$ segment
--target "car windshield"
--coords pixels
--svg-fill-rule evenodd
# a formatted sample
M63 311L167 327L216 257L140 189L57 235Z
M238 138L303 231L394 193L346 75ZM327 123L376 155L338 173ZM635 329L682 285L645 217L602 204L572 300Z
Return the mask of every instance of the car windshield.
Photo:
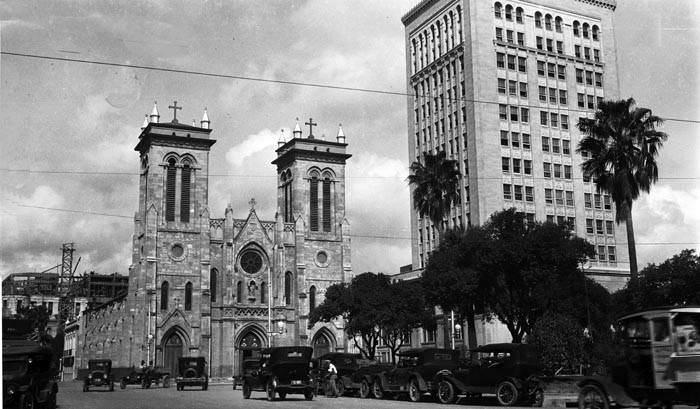
M24 358L20 360L3 360L3 375L16 375L21 373L25 371L27 366L27 362Z
M645 319L640 317L638 318L633 318L626 321L622 324L624 336L629 339L635 339L650 340L650 335L649 322Z
M674 331L676 332L676 347L679 355L696 354L700 352L700 313L680 313L673 318Z

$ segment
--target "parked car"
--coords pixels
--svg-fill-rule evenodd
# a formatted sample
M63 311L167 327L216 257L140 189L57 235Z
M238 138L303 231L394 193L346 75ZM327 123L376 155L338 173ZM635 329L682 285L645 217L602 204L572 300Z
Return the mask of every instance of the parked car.
M287 394L303 394L306 400L312 400L314 395L313 388L313 381L310 376L312 348L298 346L280 347L262 349L258 368L251 367L251 371L244 375L242 390L244 399L249 399L252 391L266 391L268 401L274 401L277 395L282 400L286 398Z
M511 406L519 402L537 403L537 389L532 387L534 381L533 377L540 375L541 371L536 351L533 346L524 344L499 343L484 345L472 350L472 360L466 367L455 370L445 370L439 373L436 379L437 383L437 399L444 404L453 403L459 395L476 396L483 394L495 394L499 404L503 406Z
M662 307L643 311L625 316L619 319L619 327L623 340L624 353L619 363L610 368L611 377L587 377L578 384L580 388L578 403L580 409L608 409L613 406L620 407L637 407L641 406L671 408L674 404L694 406L700 405L700 307Z
M53 378L52 357L52 351L32 341L12 340L3 339L3 408L17 407L22 408L33 408L40 405L49 409L56 409L58 387Z
M399 360L397 365L388 371L380 372L374 379L372 390L374 397L380 399L387 395L407 395L410 400L414 402L420 401L424 393L436 394L437 386L434 378L442 371L455 371L458 367L459 351L450 349L426 348L417 348L398 352Z
M114 391L114 378L111 371L112 367L112 361L109 359L92 359L88 361L88 368L89 372L88 375L84 381L83 392L88 392L91 386L102 387L107 387L110 391Z
M352 382L359 384L359 394L360 398L368 398L373 396L372 389L376 377L381 373L390 370L395 366L389 363L381 363L365 359L363 359L358 361L358 369L352 374Z
M127 385L139 385L143 388L150 388L153 384L157 385L161 384L165 388L170 388L170 373L164 370L164 368L154 367L156 368L151 369L148 377L145 376L146 374L145 370L138 370L132 369L129 375L125 376L120 379L120 388L125 389Z
M204 357L180 357L178 360L178 376L176 379L176 386L177 390L184 390L185 386L201 386L202 390L208 390L208 376L206 373L206 362Z
M353 376L359 367L360 354L340 353L327 353L315 359L314 369L312 369L312 376L318 388L317 392L328 394L329 390L325 390L329 387L327 380L328 376L328 362L333 363L336 368L338 377L336 382L336 386L339 395L357 392L360 387L360 383L354 381Z
M233 390L236 390L238 384L242 385L246 375L249 375L261 369L261 362L260 357L256 358L248 358L244 360L242 366L242 371L241 369L242 374L238 377L234 376L233 381Z

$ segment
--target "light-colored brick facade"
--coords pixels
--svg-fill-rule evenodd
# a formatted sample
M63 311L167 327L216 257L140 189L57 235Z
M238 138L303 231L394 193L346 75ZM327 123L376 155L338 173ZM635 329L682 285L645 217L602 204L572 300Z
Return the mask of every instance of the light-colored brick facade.
M229 204L222 218L210 218L208 204L209 152L216 141L211 139L208 119L199 127L176 123L161 123L152 115L150 123L145 124L136 147L141 161L139 204L134 220L133 252L128 295L83 315L75 342L76 368L84 368L90 358L111 358L115 367L129 367L145 360L175 371L178 356L205 356L212 377L228 377L240 374L241 361L263 346L311 345L317 354L331 351L346 351L347 343L342 321L308 326L309 309L321 302L328 286L352 279L348 224L345 218L345 163L348 158L344 135L333 142L303 136L299 130L289 142L280 142L277 152L278 195L277 214L269 219L260 219L255 209L255 200L251 199L249 209L235 210Z

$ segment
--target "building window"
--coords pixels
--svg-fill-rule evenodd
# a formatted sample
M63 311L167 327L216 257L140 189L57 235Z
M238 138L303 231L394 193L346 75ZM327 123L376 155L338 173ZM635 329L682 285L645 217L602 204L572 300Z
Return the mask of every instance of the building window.
M608 246L608 259L610 262L614 262L616 261L615 248L614 246Z
M586 85L593 85L593 73L594 72L586 70L585 73Z
M309 290L309 311L315 310L316 306L316 288L315 286L311 286Z
M550 205L553 204L552 189L546 188L545 189L545 203Z
M174 158L171 158L168 162L166 173L166 206L165 213L166 221L175 221L175 202L176 180L176 172L177 174L176 162Z
M516 65L516 57L512 55L507 55L507 68L510 70L515 70L516 68L515 63Z
M595 73L595 86L598 87L602 87L602 73Z
M237 303L241 303L242 301L242 282L240 281L238 281L236 287L236 301Z
M498 78L497 82L498 86L498 93L503 94L507 93L506 92L506 80L501 78Z
M583 84L583 70L578 68L575 70L576 76L576 83L581 84Z
M543 174L544 178L551 178L552 176L551 167L551 163L545 162L543 162Z
M168 308L169 287L169 283L166 281L164 281L161 286L160 303L160 309L163 310L167 310Z
M540 111L540 121L541 125L546 126L548 125L548 113L544 111Z
M596 49L593 49L594 61L597 63L599 63L601 59L600 58L600 50Z
M498 28L497 26L496 31L496 40L499 41L503 41L503 32L502 28Z
M211 301L212 303L216 302L217 288L218 271L216 269L212 269L210 272L210 291Z
M499 107L499 118L502 120L506 120L508 119L507 114L507 106L502 104L500 104Z
M573 207L574 205L574 198L573 191L566 191L565 193L566 201L566 205L569 206Z
M566 78L566 66L564 65L557 65L558 71L557 69L558 75L558 79L563 80L567 79Z
M570 141L568 140L563 139L561 142L562 142L562 153L565 155L570 155Z
M542 26L542 15L540 12L536 12L534 16L535 20L535 27L537 28L541 28Z
M505 68L505 54L501 53L497 53L497 67L500 68Z
M523 9L519 7L517 7L516 10L516 22L522 24L523 22ZM595 25L594 28L596 27Z
M562 174L561 170L562 166L561 164L553 164L553 174L555 178L561 178Z
M594 219L586 219L586 231L588 234L592 234L594 233L593 220Z
M521 115L521 122L524 123L528 123L529 121L529 109L527 108L522 108L520 109Z
M573 24L573 35L577 37L580 36L580 24L578 21L574 21Z
M557 53L560 54L564 54L563 47L563 42L561 41L557 41L556 43Z
M545 74L545 62L541 61L537 61L537 72L539 76L544 76Z
M331 232L331 182L329 178L325 178L323 181L323 232Z
M596 219L595 221L596 225L596 234L598 234L602 235L605 233L603 227L603 220Z
M555 31L561 33L562 31L562 18L558 16L555 19Z
M556 104L557 102L557 90L554 88L549 88L549 102L552 104Z
M605 221L606 229L606 234L611 235L615 234L614 233L613 221Z
M575 45L574 47L575 53L575 57L577 58L581 58L581 47L579 45Z
M543 37L537 36L536 39L536 45L537 49L542 50L543 50Z
M529 175L533 174L532 173L532 161L530 160L525 160L523 161L524 165L523 167L524 171L524 174Z
M510 184L503 184L503 196L505 200L510 200L512 199L511 186Z
M603 195L604 203L604 209L607 210L611 210L611 196L606 194L607 195Z
M570 180L572 179L572 167L569 165L565 165L563 166L564 170L564 178Z
M601 195L599 194L595 194L594 197L595 208L597 209L601 209Z
M589 38L589 25L588 23L584 23L582 27L583 37L585 38Z
M577 99L578 107L583 108L585 108L585 95L581 93L577 93Z
M565 90L559 90L559 103L563 105L566 105L567 103L567 91Z
M526 57L518 57L518 71L521 72L526 72Z
M520 134L516 132L511 132L512 147L517 148L520 146L520 140L519 136Z
M521 173L521 159L513 158L512 161L513 169L513 173Z
M599 245L598 247L597 245L597 250L598 260L601 261L605 261L606 259L605 250L605 246Z
M550 145L549 138L543 136L542 139L542 151L545 152L549 152L550 150Z
M531 148L530 135L528 134L522 134L522 148L526 150L530 150Z
M508 87L509 95L516 95L517 91L517 82L512 80L508 81Z
M585 208L592 208L592 197L591 193L584 193L584 202Z
M515 200L522 201L523 199L523 195L522 186L520 185L514 185L514 196Z
M512 106L510 108L510 117L511 121L517 122L518 120L518 107Z
M558 114L554 113L550 113L550 126L553 127L558 127Z
M592 38L594 41L598 41L599 39L599 29L597 25L593 25L592 28Z
M502 18L502 7L501 3L497 2L494 5L494 12L495 18Z
M506 157L502 157L502 172L505 173L509 173L510 171L509 165L510 163L510 159Z
M315 176L310 179L310 231L319 231L318 220L318 178Z
M518 45L523 46L525 45L524 34L525 33L519 32L517 34L517 41Z
M527 92L527 83L520 82L519 85L519 89L520 97L527 98L528 93Z
M501 146L509 146L508 133L507 131L501 130L500 133Z
M568 116L563 114L560 116L561 122L561 129L563 130L567 130L569 129Z
M547 100L547 87L543 86L539 86L538 88L539 100L543 102L546 102Z
M267 288L267 284L266 282L262 282L260 288L260 302L264 304L267 304L268 300Z
M189 282L185 285L185 311L191 311L192 307L192 284L193 283Z
M288 271L285 275L285 285L284 289L285 299L285 305L289 306L290 304L291 306L292 286L292 273Z
M564 191L562 190L555 190L555 203L558 205L563 206L564 204Z
M533 190L534 190L532 186L526 186L525 189L525 198L527 202L533 202L534 200L534 195Z

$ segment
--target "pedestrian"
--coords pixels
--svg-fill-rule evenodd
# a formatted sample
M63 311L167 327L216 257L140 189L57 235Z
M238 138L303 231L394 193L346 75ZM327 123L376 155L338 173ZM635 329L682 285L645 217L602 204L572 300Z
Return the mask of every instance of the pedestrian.
M337 381L338 377L337 374L337 370L334 364L330 361L329 362L328 369L331 397L336 398L339 396L337 386Z

